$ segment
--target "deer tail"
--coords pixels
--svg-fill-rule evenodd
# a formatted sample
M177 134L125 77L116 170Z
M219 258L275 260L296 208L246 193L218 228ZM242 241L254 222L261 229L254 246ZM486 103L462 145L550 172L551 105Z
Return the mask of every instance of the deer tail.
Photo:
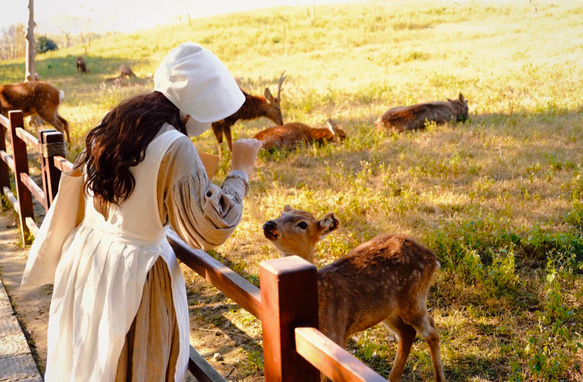
M64 100L64 91L60 90L59 93L59 102L63 102Z

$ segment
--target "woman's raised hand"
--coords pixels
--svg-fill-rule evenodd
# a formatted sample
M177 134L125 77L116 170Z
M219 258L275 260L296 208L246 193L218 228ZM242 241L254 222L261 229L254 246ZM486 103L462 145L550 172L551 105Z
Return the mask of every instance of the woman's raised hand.
M256 139L239 139L233 143L232 152L232 170L243 170L249 176L251 175L254 169L256 158L259 150L262 146L262 142Z

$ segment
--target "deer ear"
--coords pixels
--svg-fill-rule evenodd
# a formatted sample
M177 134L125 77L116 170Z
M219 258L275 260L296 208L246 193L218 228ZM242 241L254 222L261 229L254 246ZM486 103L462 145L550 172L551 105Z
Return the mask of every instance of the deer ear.
M464 102L465 100L462 93L460 92L458 97L459 101Z
M319 225L321 229L323 229L321 233L320 234L320 238L322 238L329 234L331 232L339 228L340 223L333 213L330 213L326 215L319 221Z
M283 212L288 212L292 211L292 207L288 205L285 205L283 209Z
M269 88L266 87L264 91L264 95L267 100L272 103L274 103L275 100L269 89Z
M331 119L328 119L326 122L327 129L331 132L333 136L336 136L336 132L334 127L333 122Z

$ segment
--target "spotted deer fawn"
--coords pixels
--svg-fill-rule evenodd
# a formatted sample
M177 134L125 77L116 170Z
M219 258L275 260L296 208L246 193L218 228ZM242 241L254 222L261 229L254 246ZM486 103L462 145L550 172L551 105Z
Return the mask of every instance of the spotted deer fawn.
M218 143L219 156L221 156L221 148L223 140L223 136L226 138L229 150L232 151L232 145L231 126L235 124L238 120L251 120L263 117L267 118L279 125L283 125L283 119L280 106L282 85L285 78L285 71L280 76L278 84L277 97L273 97L271 91L266 87L264 91L264 97L250 94L241 89L245 97L245 101L239 110L230 116L220 121L212 123L212 128Z
M260 140L263 144L262 149L269 150L279 149L284 147L293 148L300 144L305 143L316 142L321 144L326 141L339 142L347 137L346 133L332 120L328 118L327 123L327 128L313 128L301 123L287 123L280 126L276 126L268 128L256 134L254 138Z
M61 133L65 133L67 142L70 142L68 122L58 114L58 108L64 97L64 93L46 82L38 81L31 81L12 84L8 84L0 86L0 112L7 117L10 110L21 110L24 118L35 114L48 123L58 129Z
M440 267L435 254L428 248L405 236L388 234L378 236L360 245L342 257L318 271L319 330L340 346L344 346L350 336L382 322L397 335L399 341L396 357L389 378L391 382L400 380L416 334L420 333L429 345L433 365L435 381L445 381L439 346L439 334L426 307L426 300L434 272ZM316 243L340 226L338 220L331 212L318 221L310 213L285 206L280 217L266 222L263 226L264 234L285 256L297 255L313 263Z

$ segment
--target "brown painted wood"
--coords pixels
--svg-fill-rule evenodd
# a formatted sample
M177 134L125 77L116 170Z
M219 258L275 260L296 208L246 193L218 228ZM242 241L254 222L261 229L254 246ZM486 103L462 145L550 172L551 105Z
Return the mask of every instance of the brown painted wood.
M17 213L19 213L19 208L18 201L11 191L9 187L3 187L3 193L11 204Z
M26 218L29 217L33 218L33 206L31 193L21 180L21 173L29 174L28 160L26 143L18 137L16 130L23 127L23 115L21 111L10 111L9 114L11 138L12 139L13 157L15 165L15 180L19 210L19 216L21 229L22 243L29 243L30 232L26 224Z
M61 156L57 156L52 159L56 168L63 172L68 171L72 171L74 166L73 163L70 162L65 158Z
M0 157L4 163L8 166L9 171L15 172L14 160L13 159L6 151L0 150Z
M43 186L46 193L46 197L47 203L44 209L48 210L57 193L61 175L61 171L55 166L54 155L46 155L49 153L41 153L40 160L43 177ZM44 130L39 133L39 137L42 145L60 144L64 144L63 134L53 129L49 130Z
M33 150L37 152L39 151L39 143L38 139L28 132L22 127L20 127L16 129L16 134L26 145L29 150Z
M203 277L244 309L248 311L260 320L262 319L262 305L261 294L259 289L232 270L207 254L203 251L195 251L180 239L176 232L170 231L167 235L168 240L175 252L178 259L183 262L196 272Z
M49 174L48 164L49 160L43 156L43 152L39 152L39 162L41 165L41 174L43 190L45 191L45 199L43 205L45 211L48 211L51 201L52 201L51 196L51 190L49 184L48 178ZM42 130L38 132L39 140L41 146L46 144L46 140L45 136L47 132L52 130Z
M46 201L44 192L42 188L38 186L30 176L31 175L24 173L20 173L20 180L25 186L34 198L38 201L44 206Z
M6 134L8 127L10 121L0 114L0 152L2 155L2 160L0 160L0 189L4 187L10 187L10 168L8 163L5 159L6 151Z
M316 367L329 378L336 382L346 381L379 382L386 382L386 379L375 372L353 356L343 348L339 346L315 328L311 327L295 328L295 335L297 350L300 355Z
M32 235L36 237L38 232L39 228L33 218L29 217L28 217L24 220L26 220L26 224Z
M291 256L262 262L260 266L261 296L263 304L263 314L265 318L262 322L263 333L264 365L265 380L269 382L315 382L320 380L320 372L299 355L295 349L295 338L294 331L296 327L310 326L317 327L318 323L317 270L315 266L297 256Z
M199 382L226 382L226 380L190 345L190 349L188 369Z

